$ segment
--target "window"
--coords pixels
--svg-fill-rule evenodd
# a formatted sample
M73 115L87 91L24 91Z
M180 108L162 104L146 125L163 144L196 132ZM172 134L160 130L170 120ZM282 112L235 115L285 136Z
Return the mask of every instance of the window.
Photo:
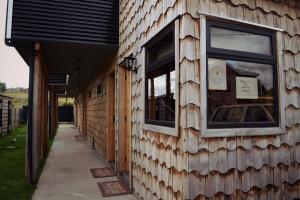
M176 80L175 71L175 57L174 28L174 24L169 26L158 35L149 42L146 46L146 54L145 83L145 123L150 124L171 127L175 127L175 78Z
M103 87L102 89L102 84L101 82L98 86L97 84L97 96L101 95L102 93Z
M207 52L207 128L228 128L251 127L273 127L278 125L279 118L278 113L277 76L276 67L276 45L275 32L260 28L254 28L236 24L209 20L207 23L207 42L206 46Z

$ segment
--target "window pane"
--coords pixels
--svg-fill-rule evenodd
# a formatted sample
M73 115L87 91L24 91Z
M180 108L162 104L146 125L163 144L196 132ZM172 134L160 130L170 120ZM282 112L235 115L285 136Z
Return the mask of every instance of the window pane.
M148 64L151 64L169 55L173 55L174 57L174 33L172 32L158 42L156 44L149 48L148 53Z
M171 94L173 94L173 99L175 99L175 95L176 81L176 77L175 70L171 72L170 75L170 80Z
M161 96L166 94L167 81L167 77L165 73L164 75L162 75L158 77L154 78L154 91L155 97Z
M248 52L255 53L270 55L272 55L271 46L271 38L268 36L260 35L252 33L237 31L221 28L211 27L211 47L218 48L233 50Z
M274 109L274 96L273 67L272 65L221 59L209 58L208 63L208 110L209 122L210 124L223 122L275 122Z
M175 76L174 63L170 63L150 72L146 73L148 93L146 97L146 106L147 110L146 115L146 120L150 120L170 122L175 122L175 100L174 96L175 88Z

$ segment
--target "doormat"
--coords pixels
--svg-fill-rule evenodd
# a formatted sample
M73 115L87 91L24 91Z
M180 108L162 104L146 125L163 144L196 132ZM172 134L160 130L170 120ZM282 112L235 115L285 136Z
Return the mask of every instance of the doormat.
M118 180L117 181L103 182L99 182L97 183L102 193L103 197L116 196L120 195L124 195L129 194L129 190L127 186L122 182Z
M116 174L113 169L114 168L108 167L104 167L106 168L100 168L90 169L91 172L94 178L100 178L109 177L116 176Z
M78 141L82 141L86 140L86 136L84 135L75 135L75 139Z

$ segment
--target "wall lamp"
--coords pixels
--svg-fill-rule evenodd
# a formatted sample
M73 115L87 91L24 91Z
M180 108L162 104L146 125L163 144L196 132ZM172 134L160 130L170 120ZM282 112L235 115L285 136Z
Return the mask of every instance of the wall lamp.
M124 58L124 61L119 65L122 67L126 67L124 68L131 71L135 71L133 72L137 73L138 69L136 66L136 58L131 55L129 56Z

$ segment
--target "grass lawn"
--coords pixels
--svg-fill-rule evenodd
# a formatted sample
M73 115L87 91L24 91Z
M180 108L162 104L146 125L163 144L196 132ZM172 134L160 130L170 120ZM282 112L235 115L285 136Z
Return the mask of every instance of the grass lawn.
M34 191L35 187L26 184L25 173L25 156L26 138L25 133L26 135L26 126L24 125L19 128L13 130L11 134L7 136L0 137L0 200L30 200ZM14 137L16 138L16 142L12 142Z

